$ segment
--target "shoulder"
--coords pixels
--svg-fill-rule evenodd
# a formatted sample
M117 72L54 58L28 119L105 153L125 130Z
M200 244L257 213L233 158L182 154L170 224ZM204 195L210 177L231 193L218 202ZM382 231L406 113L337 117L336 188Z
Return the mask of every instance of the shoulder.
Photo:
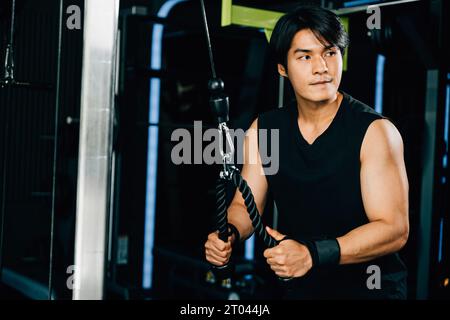
M400 133L391 120L376 111L366 104L345 93L343 94L347 100L349 112L353 118L359 125L363 138L360 153L361 160L371 158L381 159L382 158L399 158L403 156L403 141Z
M361 160L373 158L375 157L379 159L392 159L399 160L403 159L403 141L400 133L393 123L387 119L383 118L384 119L377 119L370 124L365 135L361 149Z

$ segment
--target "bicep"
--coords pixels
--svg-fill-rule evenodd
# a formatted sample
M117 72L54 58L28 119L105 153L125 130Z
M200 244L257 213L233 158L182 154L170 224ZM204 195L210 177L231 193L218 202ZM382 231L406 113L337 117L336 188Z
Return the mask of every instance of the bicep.
M380 220L392 224L396 224L407 225L408 209L408 184L406 171L403 156L403 142L400 134L393 124L387 120L375 120L369 127L366 133L361 149L361 171L360 173L362 197L365 210L370 222Z

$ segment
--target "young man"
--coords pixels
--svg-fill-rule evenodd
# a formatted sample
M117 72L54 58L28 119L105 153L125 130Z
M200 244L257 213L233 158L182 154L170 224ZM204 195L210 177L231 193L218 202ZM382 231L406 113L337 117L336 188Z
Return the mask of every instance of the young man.
M279 171L274 175L264 175L258 150L255 130L250 131L244 146L246 154L258 157L258 164L244 163L242 173L252 190L259 212L263 212L268 192L273 195L279 211L278 231L267 228L270 235L281 242L275 247L264 251L266 261L277 276L294 278L286 283L286 298L313 298L406 299L406 270L397 253L406 243L409 231L408 212L408 182L404 163L402 138L392 123L369 107L338 89L342 74L342 55L348 43L348 37L337 16L330 11L316 7L301 7L279 19L272 35L270 45L277 59L279 75L288 78L295 92L296 102L291 105L261 114L251 125L252 129L279 129ZM242 239L248 238L253 230L240 193L236 192L228 211L228 221L236 228L228 243L219 240L216 233L210 233L205 244L206 260L215 265L225 265L231 254L231 245L238 235Z

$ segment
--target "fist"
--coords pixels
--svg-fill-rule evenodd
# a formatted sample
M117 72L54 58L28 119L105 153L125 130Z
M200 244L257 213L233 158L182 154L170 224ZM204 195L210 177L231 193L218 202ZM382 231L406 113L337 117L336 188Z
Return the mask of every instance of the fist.
M312 257L307 247L291 239L280 242L277 246L264 250L264 256L271 269L275 272L277 276L284 278L300 277L306 274L312 267ZM281 240L286 236L270 228L266 227L267 232L277 241Z
M227 242L222 241L218 236L218 231L210 233L207 240L205 244L205 252L206 260L210 263L217 266L222 266L228 263L231 255L232 249L231 244L232 240L232 236L229 237Z

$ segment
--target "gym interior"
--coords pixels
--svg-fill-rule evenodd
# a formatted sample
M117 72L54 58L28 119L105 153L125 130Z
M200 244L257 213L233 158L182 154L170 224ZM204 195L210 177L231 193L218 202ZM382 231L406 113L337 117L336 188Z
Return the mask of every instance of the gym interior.
M204 243L209 233L215 230L216 181L224 164L204 162L201 151L211 142L203 132L218 128L210 100L211 58L216 76L223 80L225 93L229 100L229 128L247 130L258 114L281 106L294 97L292 86L279 75L267 45L275 20L300 4L307 3L330 9L340 17L349 35L350 43L343 59L342 89L390 119L402 134L409 187L409 239L399 253L408 269L408 300L445 299L450 298L450 242L449 171L448 167L450 104L449 26L450 2L442 0L376 1L222 0L199 0L2 0L0 4L0 264L0 299L66 300L253 299L277 299L276 279L263 258L266 243L255 235L233 249L233 283L225 285L210 278L210 264L205 260ZM179 141L173 138L176 130L196 137L202 142L185 155L181 164L173 160L173 151ZM279 213L274 201L269 198L261 219L265 225L276 226ZM226 202L230 202L236 189L233 185L226 185Z

